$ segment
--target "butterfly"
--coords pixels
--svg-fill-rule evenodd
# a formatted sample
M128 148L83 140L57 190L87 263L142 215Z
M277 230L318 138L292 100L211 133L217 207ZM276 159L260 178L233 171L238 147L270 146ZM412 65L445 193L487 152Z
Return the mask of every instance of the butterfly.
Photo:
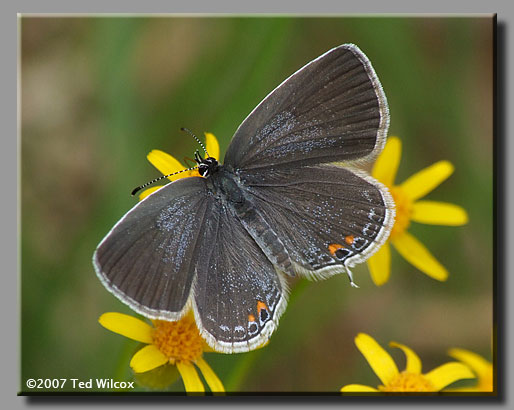
M344 44L328 51L294 73L271 92L244 120L234 134L222 164L214 158L196 156L200 176L179 179L152 193L127 212L99 244L93 256L93 263L98 276L107 289L137 312L149 318L176 321L192 308L200 333L214 350L229 353L248 351L259 347L268 341L286 307L288 278L298 275L313 279L322 279L345 272L353 286L352 267L370 257L386 241L394 222L394 203L388 189L361 169L363 164L372 162L384 147L389 123L388 105L383 89L369 60L355 44Z

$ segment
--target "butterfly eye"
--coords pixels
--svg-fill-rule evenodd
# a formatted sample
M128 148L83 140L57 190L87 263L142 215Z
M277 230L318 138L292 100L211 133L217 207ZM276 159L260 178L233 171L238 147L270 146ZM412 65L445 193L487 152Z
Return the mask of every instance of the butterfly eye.
M201 176L206 177L209 173L209 166L207 164L203 164L203 163L199 165L198 170L198 171Z
M198 164L198 171L201 176L206 177L213 174L219 167L216 159L212 157L208 157L208 158L197 160Z

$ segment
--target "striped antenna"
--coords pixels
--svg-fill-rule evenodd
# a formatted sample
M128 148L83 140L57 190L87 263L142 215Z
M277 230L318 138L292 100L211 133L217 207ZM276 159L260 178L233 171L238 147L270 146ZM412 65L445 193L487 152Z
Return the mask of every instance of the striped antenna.
M182 127L181 130L186 132L190 134L199 144L205 152L206 156L209 157L211 157L210 156L207 151L205 146L201 141L201 140L194 135L190 130L184 127Z
M139 191L144 188L158 181L180 173L193 170L198 168L198 165L190 168L179 171L168 175L164 175L146 183L134 189L131 193L132 197ZM186 132L190 134L199 144L205 152L206 156L210 157L207 151L205 145L188 129L182 126L181 130ZM198 164L201 162L201 158L197 150L195 153L195 160Z
M197 166L190 168L186 169L176 172L166 175L164 175L146 183L134 189L131 193L133 197L137 192L146 187L158 181L180 173L193 170L198 168L198 166Z

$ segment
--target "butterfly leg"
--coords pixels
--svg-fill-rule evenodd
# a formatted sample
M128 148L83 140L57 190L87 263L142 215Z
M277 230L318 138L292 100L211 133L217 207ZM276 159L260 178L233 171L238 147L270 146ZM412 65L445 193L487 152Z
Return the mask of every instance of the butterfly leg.
M350 281L351 286L355 288L359 288L360 287L356 284L355 283L353 279L353 275L348 266L347 267L345 263L345 269L347 274Z

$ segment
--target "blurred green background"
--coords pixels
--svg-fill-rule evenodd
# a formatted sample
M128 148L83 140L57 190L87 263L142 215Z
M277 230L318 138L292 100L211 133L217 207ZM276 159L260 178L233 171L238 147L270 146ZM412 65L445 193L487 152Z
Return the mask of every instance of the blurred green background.
M455 173L426 198L459 204L468 210L470 221L465 227L443 227L413 224L410 229L451 273L447 282L440 283L416 270L393 251L392 274L387 285L375 287L364 264L353 270L360 289L352 289L344 276L292 286L291 301L269 345L258 351L238 355L206 354L206 359L230 391L338 391L344 384L359 383L376 386L380 383L352 341L359 331L368 333L385 347L391 339L408 345L422 357L424 372L452 359L445 355L448 347L468 348L491 360L493 317L493 157L492 152L493 124L493 20L489 18L366 18L233 17L99 18L23 17L19 20L21 40L21 323L21 391L27 378L108 378L132 380L128 362L140 345L104 329L96 321L104 311L132 312L105 289L95 275L91 260L95 247L112 226L137 201L129 195L132 188L160 175L144 158L154 147L171 153L178 158L191 157L197 146L179 127L188 127L201 137L206 130L215 133L224 152L237 126L268 92L301 66L333 47L345 43L355 43L369 56L387 94L391 116L390 135L398 135L403 141L403 155L396 183L442 158L455 164ZM405 365L403 354L387 347L401 368ZM175 382L170 390L182 391L181 381Z

